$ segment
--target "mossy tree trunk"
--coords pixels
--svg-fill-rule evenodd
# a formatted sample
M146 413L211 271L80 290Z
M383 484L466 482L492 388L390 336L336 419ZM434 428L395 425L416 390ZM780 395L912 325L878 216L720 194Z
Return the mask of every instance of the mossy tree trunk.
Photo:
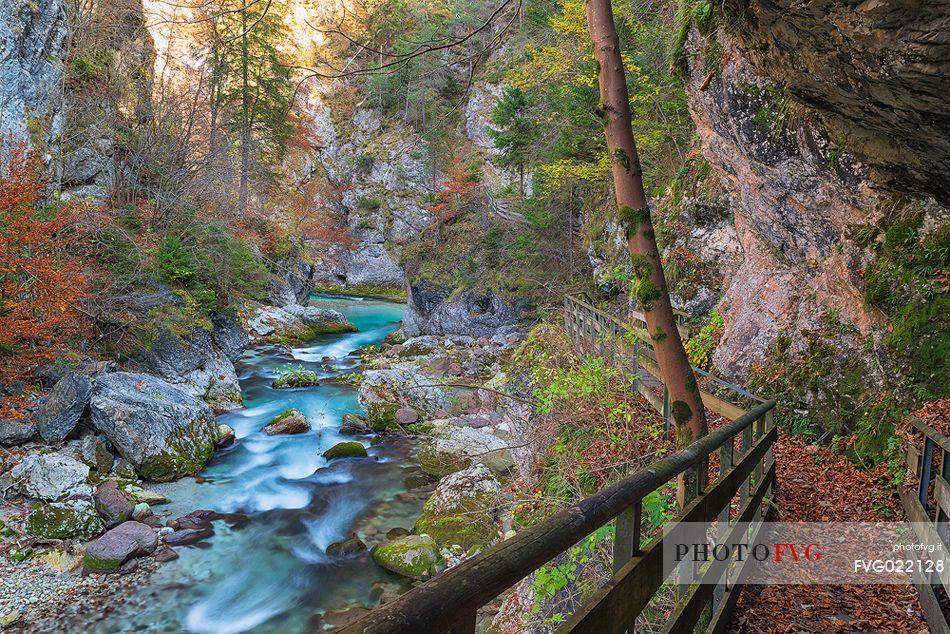
M671 411L676 427L677 446L683 447L705 435L707 430L705 412L695 377L678 332L643 185L642 174L632 130L632 118L619 40L613 18L610 0L588 0L586 9L590 33L598 66L601 102L599 112L603 122L620 218L626 228L632 267L631 292L635 295L644 314L662 377L670 392Z

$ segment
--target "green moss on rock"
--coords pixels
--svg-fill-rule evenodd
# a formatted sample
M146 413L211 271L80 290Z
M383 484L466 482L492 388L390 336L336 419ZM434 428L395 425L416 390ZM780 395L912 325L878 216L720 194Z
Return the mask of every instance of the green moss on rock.
M369 406L367 414L367 420L373 430L379 433L392 433L399 432L400 428L396 421L395 413L399 408L399 404L395 403L376 403Z
M93 505L87 501L79 500L71 500L64 502L55 502L41 506L33 510L26 518L24 525L26 532L31 536L44 539L78 539L87 540L99 534L104 530L104 526Z
M336 458L357 457L364 457L368 455L365 448L361 443L354 441L345 441L335 445L323 453L323 457L329 461Z
M438 552L435 541L432 537L424 535L409 535L378 545L372 549L372 557L376 563L387 570L413 579L422 580L429 578L441 561L441 557Z
M467 550L471 548L481 548L497 540L498 536L498 530L494 522L489 518L464 515L451 515L434 517L424 514L418 518L414 528L415 532L432 536L439 545L458 545Z
M288 389L306 387L311 387L319 385L319 378L315 372L301 367L293 367L283 370L272 382L272 387L276 389Z

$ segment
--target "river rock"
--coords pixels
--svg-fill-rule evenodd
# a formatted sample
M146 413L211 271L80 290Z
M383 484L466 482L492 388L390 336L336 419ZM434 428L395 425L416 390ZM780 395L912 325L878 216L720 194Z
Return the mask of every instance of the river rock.
M56 443L61 442L72 432L89 403L92 390L92 386L88 377L78 373L72 373L59 380L54 386L39 409L36 416L38 430L42 438L49 443Z
M401 425L406 425L414 423L419 420L419 414L413 409L408 407L404 407L396 410L394 417L397 423Z
M210 537L214 535L214 530L210 524L201 528L184 528L162 536L162 542L169 546L184 546L193 544Z
M236 439L235 430L228 425L223 423L218 425L217 429L216 444L216 448L221 449L232 446Z
M213 338L218 347L232 363L237 361L249 344L250 338L248 334L234 316L221 313L214 313L210 316L213 327Z
M241 406L242 396L237 376L231 361L214 343L213 333L203 328L195 326L181 335L168 328L161 329L143 359L144 365L154 374L193 397L205 400L219 410L229 410Z
M276 389L289 389L307 387L313 387L319 385L319 378L315 372L302 367L293 367L282 370L279 374L272 382L272 387Z
M131 519L134 508L131 498L125 491L121 490L115 480L107 480L99 486L94 496L95 507L105 522L107 527L111 528Z
M259 308L249 323L253 332L272 341L311 341L320 335L329 333L352 332L357 330L356 326L349 322L342 313L336 310L292 304L285 306L266 306Z
M101 533L105 528L92 503L87 500L76 499L62 502L53 502L34 509L27 516L24 523L25 530L31 536L44 539L78 539L87 540Z
M372 429L365 418L357 414L351 413L347 413L342 415L342 423L339 433L351 435L365 434L370 433Z
M302 412L294 408L285 411L276 417L267 425L261 430L268 435L280 435L304 433L310 431L311 427L308 421Z
M430 283L424 279L410 285L407 306L403 321L403 330L407 338L422 334L441 335L458 334L476 336L492 336L501 328L518 324L529 303L525 299L506 300L490 289L482 293L471 291L455 292L451 287Z
M422 416L429 416L438 409L450 407L455 400L456 390L438 384L438 381L424 374L416 367L394 366L389 368L366 370L359 391L359 404L367 413L367 418L376 431L391 431L398 430L395 419L395 412L402 407L412 408Z
M149 375L120 372L104 375L96 380L91 401L92 422L96 429L103 433L122 456L129 461L144 478L159 481L167 481L196 472L208 462L213 454L217 431L217 426L210 407L168 383Z
M440 477L467 467L474 461L481 462L501 474L513 468L514 462L506 442L483 429L468 427L448 426L433 432L433 437L419 448L418 459L423 469L432 476Z
M373 548L371 552L374 561L380 566L390 571L412 579L423 580L429 578L441 560L435 540L427 535L409 535L379 545Z
M12 446L22 444L32 439L36 434L36 424L30 420L24 420L0 419L0 446Z
M154 515L150 507L147 503L141 502L136 504L132 511L132 519L139 522L148 523L146 520Z
M80 450L81 461L97 471L100 477L109 474L112 469L114 462L114 457L109 448L108 443L104 436L90 433L85 436L81 439Z
M463 549L482 548L498 540L499 532L494 520L502 486L489 468L479 464L442 478L423 508L423 512L415 524L415 533L430 535L441 546L460 545Z
M365 543L359 539L354 537L340 542L336 542L329 545L326 550L326 554L335 557L340 557L352 555L365 552L367 548Z
M155 530L143 524L132 521L126 521L107 532L99 538L87 544L84 566L87 571L94 572L115 572L129 559L150 554L155 550L158 544L158 538Z
M354 441L347 441L338 443L323 453L323 457L328 461L338 458L357 457L364 457L368 455L365 448L361 443Z
M59 453L29 454L20 463L13 467L11 474L15 485L21 493L29 497L47 500L55 500L70 495L91 495L93 489L87 482L89 475L89 467L72 457Z

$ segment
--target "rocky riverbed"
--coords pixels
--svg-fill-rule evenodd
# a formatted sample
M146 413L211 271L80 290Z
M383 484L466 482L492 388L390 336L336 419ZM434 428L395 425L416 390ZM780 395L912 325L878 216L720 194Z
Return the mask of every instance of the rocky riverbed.
M211 345L228 360L251 339L258 341L233 370L243 391L232 394L245 408L213 407L193 395L194 385L109 367L64 375L24 422L7 424L0 476L4 589L0 613L16 631L73 631L110 632L121 626L146 631L241 632L333 629L510 535L508 483L518 461L518 429L526 415L520 399L506 397L505 363L524 336L517 327L501 326L489 336L450 335L382 338L397 326L390 311L368 303L327 299L320 307L264 307L249 318L250 337L216 335ZM185 344L164 347L168 367L184 364ZM330 307L337 300L360 330L347 334L349 321ZM308 345L315 326L331 328L334 333ZM306 385L278 380L299 375L314 378Z

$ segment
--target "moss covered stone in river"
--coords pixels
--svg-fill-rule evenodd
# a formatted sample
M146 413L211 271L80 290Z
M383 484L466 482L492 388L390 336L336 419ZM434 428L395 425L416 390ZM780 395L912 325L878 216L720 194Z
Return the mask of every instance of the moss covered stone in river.
M368 455L365 448L361 443L354 441L345 441L335 445L323 453L323 457L329 461L336 458L357 457L364 457Z
M501 485L490 469L481 464L476 465L443 478L423 507L423 512L415 524L415 533L431 535L440 546L460 545L463 549L482 548L498 540L499 532L495 520L495 511L498 505Z
M273 380L272 387L276 389L287 389L305 387L311 387L319 385L319 380L317 374L311 370L308 370L302 367L292 367L283 370L279 373L278 377Z
M390 571L413 579L424 580L431 576L441 560L435 542L432 537L425 535L409 535L379 545L373 548L372 557L377 564Z
M101 533L105 528L92 503L85 500L70 500L63 502L54 502L40 506L32 511L26 518L24 526L27 533L34 537L45 539L78 539L87 540Z

